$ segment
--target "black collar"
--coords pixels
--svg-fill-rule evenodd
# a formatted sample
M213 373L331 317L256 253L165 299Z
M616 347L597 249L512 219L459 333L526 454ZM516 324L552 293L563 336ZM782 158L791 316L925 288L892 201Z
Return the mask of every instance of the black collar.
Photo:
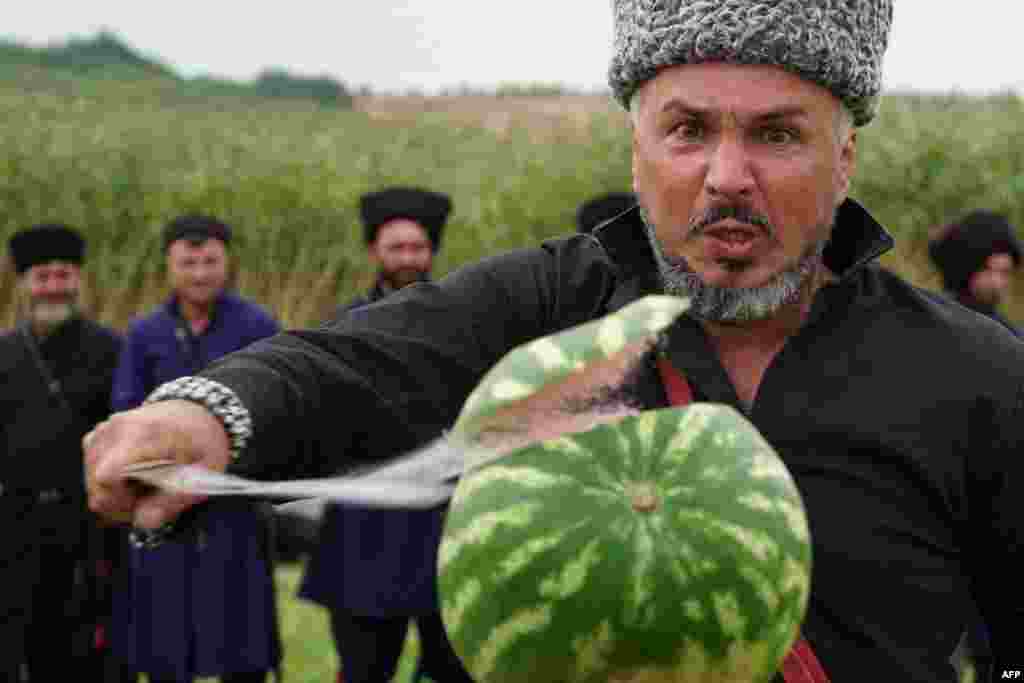
M846 280L895 246L894 239L870 214L864 207L854 200L848 198L839 207L832 235L825 249L823 258L826 266L842 280ZM657 265L638 206L634 207L596 228L593 233L619 271L624 281L636 278L649 279L657 272Z
M378 276L373 286L365 296L366 303L372 303L385 297L398 290L389 283L383 277ZM420 282L431 282L429 273L421 279L413 282L406 286L414 285Z
M379 276L366 296L369 303L382 299L395 290Z

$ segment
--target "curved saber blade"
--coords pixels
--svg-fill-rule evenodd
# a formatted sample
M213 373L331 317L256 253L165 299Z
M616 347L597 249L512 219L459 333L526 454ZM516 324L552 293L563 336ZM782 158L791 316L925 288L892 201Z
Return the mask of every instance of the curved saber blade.
M217 472L201 466L180 464L172 461L153 461L133 466L125 470L124 476L163 490L207 496L242 496L292 500L315 499L356 504L373 507L400 508L429 508L447 501L454 490L454 484L437 481L416 481L377 477L341 477L265 482Z

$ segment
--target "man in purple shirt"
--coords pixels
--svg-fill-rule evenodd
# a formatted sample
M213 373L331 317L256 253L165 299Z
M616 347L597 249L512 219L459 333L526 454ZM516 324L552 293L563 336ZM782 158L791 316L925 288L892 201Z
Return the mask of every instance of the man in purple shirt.
M124 588L115 595L112 646L115 654L154 683L215 676L233 683L265 680L267 672L278 667L280 655L267 516L249 502L229 502L199 511L195 532L157 549L131 545ZM115 412L138 407L153 389L164 382L197 372L210 362L278 331L278 324L264 309L228 291L230 227L212 217L188 214L170 222L164 233L164 246L172 296L152 313L131 323L115 377L112 402Z

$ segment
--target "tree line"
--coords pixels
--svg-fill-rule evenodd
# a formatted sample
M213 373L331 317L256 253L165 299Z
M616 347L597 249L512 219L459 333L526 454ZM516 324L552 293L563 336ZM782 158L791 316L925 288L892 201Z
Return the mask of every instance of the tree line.
M24 45L11 40L0 41L0 67L8 79L23 80L38 87L40 70L56 80L76 79L84 82L117 80L132 81L155 79L171 83L181 96L246 96L311 100L325 106L351 108L352 96L345 84L328 76L301 76L277 67L266 69L250 82L210 77L182 78L174 69L158 60L144 55L111 32L102 31L90 38L72 38L63 43L38 47Z

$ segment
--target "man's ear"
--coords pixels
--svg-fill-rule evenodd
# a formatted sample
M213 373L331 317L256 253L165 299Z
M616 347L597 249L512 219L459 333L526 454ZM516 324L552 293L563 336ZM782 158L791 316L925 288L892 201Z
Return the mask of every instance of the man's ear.
M839 175L839 187L841 198L845 200L849 193L856 167L856 147L858 132L854 127L849 134L841 149L839 167L838 171Z
M632 187L634 194L638 193L637 183L639 158L638 151L639 146L637 137L638 137L637 129L635 125L631 125L631 140L632 144L631 149L631 165Z
M369 262L374 265L379 265L380 261L378 254L376 242L372 242L367 245L367 257Z

